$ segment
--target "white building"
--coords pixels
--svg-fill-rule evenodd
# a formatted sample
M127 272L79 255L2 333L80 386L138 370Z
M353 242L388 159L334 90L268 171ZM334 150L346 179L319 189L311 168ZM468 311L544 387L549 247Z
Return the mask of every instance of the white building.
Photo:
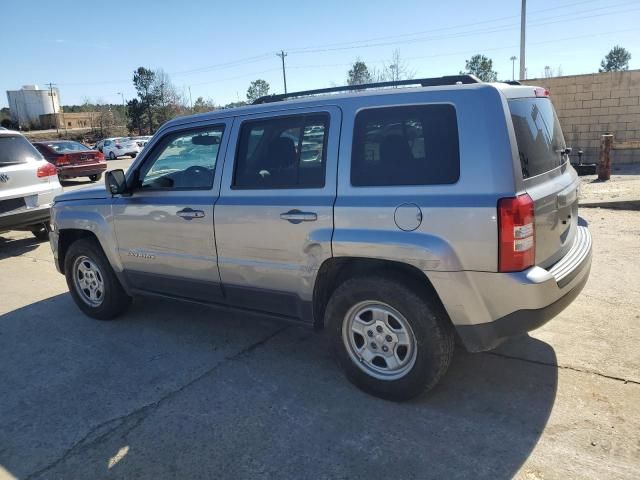
M20 90L12 91L7 91L7 95L12 122L17 123L22 128L36 128L40 126L40 115L58 113L60 112L59 92L57 88L41 90L37 85L25 85Z

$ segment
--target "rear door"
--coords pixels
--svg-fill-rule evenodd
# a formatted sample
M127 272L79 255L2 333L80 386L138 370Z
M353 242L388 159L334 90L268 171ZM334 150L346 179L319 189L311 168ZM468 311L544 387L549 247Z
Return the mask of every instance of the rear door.
M569 162L566 145L560 125L551 101L548 97L528 97L526 98L512 98L508 101L515 134L525 190L534 201L536 246L535 263L543 267L550 266L560 259L570 248L576 233L578 218L578 192L579 178Z
M236 120L230 144L235 147L235 159L226 161L220 197L215 208L215 225L220 271L226 297L230 304L296 318L310 318L314 281L320 265L331 256L331 240L333 229L333 206L336 194L336 175L341 113L337 107L324 107L316 109L299 109L292 111L247 116Z

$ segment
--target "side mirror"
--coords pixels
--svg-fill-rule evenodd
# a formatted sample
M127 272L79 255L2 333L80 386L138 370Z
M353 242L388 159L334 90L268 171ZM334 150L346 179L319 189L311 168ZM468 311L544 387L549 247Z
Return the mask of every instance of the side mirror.
M108 191L113 195L127 193L127 187L125 174L122 169L115 169L117 170L106 171L105 182Z

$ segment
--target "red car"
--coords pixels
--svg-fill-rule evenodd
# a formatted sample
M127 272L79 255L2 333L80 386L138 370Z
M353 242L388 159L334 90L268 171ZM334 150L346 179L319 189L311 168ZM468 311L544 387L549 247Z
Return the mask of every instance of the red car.
M78 142L61 140L63 141L53 141L33 142L34 147L43 155L46 160L55 165L60 179L80 177L86 176L93 182L100 180L107 167L104 156L100 151L92 150Z

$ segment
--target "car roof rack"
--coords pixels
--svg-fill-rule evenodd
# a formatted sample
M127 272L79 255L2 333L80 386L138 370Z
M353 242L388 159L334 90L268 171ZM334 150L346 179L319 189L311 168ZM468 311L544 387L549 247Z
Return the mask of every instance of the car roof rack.
M254 105L281 101L286 99L323 94L364 90L369 89L415 85L424 87L465 84L483 83L477 76L464 74L438 77L395 81L391 81L335 87L326 88L280 94L273 94L260 97L253 102Z

